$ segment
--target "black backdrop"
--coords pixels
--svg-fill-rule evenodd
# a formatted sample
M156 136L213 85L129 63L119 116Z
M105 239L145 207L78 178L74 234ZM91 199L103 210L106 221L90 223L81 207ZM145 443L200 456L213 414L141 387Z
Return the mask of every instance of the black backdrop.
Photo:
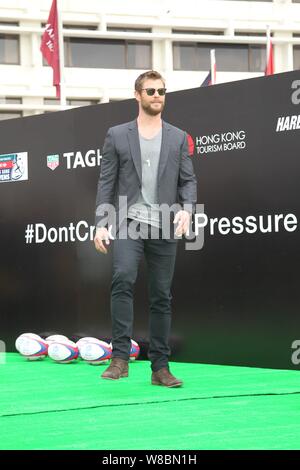
M99 168L89 158L84 167L79 155L85 156L88 150L101 151L107 129L111 126L134 119L138 107L134 100L94 106L2 122L0 126L0 157L5 154L28 152L28 180L0 183L0 235L1 257L0 277L1 297L0 336L9 350L13 350L15 338L22 332L56 332L71 336L86 335L110 338L110 298L111 255L104 256L96 253L92 240L63 242L25 243L25 230L28 224L44 224L49 228L65 227L83 221L92 226L94 222L94 208ZM278 231L235 234L231 231L225 235L219 232L216 224L214 234L206 227L202 250L187 250L184 241L180 241L173 287L173 323L172 332L173 360L281 368L298 368L291 360L292 342L300 337L300 310L298 272L299 260L299 241L298 226L288 232L281 223ZM267 226L267 216L294 214L294 221L299 215L299 129L276 131L278 117L299 115L300 106L292 102L292 83L299 78L299 71L172 93L168 97L163 119L189 132L195 143L193 160L198 182L198 203L204 205L204 211L208 218L228 218L264 215ZM148 316L146 278L146 266L142 262L136 287L134 337L138 341L147 340ZM230 149L208 147L208 141L219 137L225 138L241 148ZM47 167L47 155L59 155L59 165L54 171ZM62 157L65 152L74 152L74 156ZM79 232L83 237L86 227L82 225Z

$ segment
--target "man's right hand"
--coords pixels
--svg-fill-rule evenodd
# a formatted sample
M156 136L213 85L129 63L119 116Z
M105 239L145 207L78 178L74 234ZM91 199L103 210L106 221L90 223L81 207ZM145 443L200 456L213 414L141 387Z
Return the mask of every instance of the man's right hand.
M94 238L94 242L96 250L102 253L107 254L107 250L104 244L109 245L110 243L109 237L109 233L107 229L105 227L101 227L96 229L96 233Z

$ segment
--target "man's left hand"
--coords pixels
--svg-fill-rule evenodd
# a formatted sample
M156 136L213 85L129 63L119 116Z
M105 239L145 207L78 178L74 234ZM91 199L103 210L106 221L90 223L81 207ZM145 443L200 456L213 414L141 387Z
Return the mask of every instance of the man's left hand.
M174 224L178 223L178 225L175 232L175 235L179 237L187 233L188 232L191 216L190 212L183 210L179 210L181 211L177 212L173 222Z

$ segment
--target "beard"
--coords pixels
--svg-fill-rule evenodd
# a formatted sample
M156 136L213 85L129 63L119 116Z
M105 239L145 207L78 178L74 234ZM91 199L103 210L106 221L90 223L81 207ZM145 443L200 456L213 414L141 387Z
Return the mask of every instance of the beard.
M148 115L155 116L159 114L163 111L164 107L164 102L159 102L160 106L161 107L152 107L152 104L154 103L145 103L142 99L141 104L142 108Z

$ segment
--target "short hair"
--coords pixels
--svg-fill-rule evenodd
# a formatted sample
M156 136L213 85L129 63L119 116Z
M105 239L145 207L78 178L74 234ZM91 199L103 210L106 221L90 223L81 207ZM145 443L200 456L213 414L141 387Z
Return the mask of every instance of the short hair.
M136 80L135 83L135 89L138 93L139 92L142 90L144 81L148 80L146 79L151 79L158 80L158 79L162 81L165 88L165 81L161 74L159 72L152 70L149 71L145 72L140 75L139 76Z

